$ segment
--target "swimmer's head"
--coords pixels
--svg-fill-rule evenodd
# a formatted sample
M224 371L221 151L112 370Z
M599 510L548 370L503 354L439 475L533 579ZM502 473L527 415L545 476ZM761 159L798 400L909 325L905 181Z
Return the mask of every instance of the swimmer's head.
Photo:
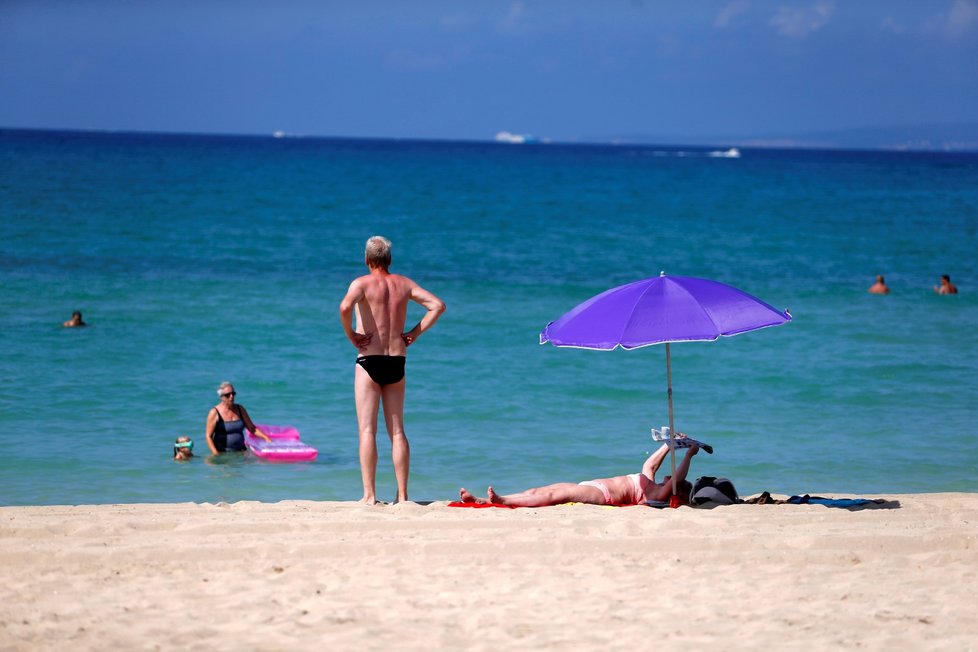
M72 318L62 324L65 327L69 327L84 326L86 325L82 318L82 312L77 310L72 313Z
M373 236L367 240L365 250L365 263L372 269L378 268L387 270L391 263L391 250L392 246L390 240L381 236Z
M175 440L173 450L173 460L182 461L188 460L193 457L193 442L191 438L182 435Z

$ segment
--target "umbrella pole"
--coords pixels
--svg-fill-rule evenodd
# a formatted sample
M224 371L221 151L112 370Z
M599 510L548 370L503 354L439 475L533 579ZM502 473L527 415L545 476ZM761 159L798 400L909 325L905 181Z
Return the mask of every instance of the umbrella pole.
M674 422L673 399L673 393L671 381L671 360L670 345L667 341L665 346L666 352L667 380L668 411L670 436L670 451L672 475L672 496L677 495L676 464L675 463L675 435Z

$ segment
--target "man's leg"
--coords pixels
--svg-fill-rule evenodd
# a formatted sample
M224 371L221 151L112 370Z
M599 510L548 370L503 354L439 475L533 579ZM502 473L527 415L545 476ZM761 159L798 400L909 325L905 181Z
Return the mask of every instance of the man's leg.
M359 435L359 455L363 487L363 495L361 502L372 504L376 504L376 469L378 456L376 441L377 419L381 393L380 387L358 363L355 367L355 397Z
M408 440L404 431L403 418L406 379L402 378L399 382L381 387L381 394L386 428L391 441L392 449L392 458L397 484L397 497L396 502L408 501L408 481L410 462L410 450Z

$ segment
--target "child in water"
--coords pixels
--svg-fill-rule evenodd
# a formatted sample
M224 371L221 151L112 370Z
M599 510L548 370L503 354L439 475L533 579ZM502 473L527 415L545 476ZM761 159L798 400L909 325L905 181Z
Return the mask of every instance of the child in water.
M173 459L176 461L189 461L193 456L193 442L190 437L184 436L180 436L175 440L173 450Z

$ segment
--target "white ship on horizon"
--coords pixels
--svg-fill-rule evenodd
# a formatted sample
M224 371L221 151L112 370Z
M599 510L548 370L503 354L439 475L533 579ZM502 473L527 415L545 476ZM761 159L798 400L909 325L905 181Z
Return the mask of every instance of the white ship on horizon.
M536 138L529 134L516 134L506 131L501 131L496 134L495 138L496 142L515 144L520 144L533 143L538 142Z
M713 151L709 153L709 157L726 158L741 158L741 153L739 149L735 147L728 148L730 149L719 151Z

